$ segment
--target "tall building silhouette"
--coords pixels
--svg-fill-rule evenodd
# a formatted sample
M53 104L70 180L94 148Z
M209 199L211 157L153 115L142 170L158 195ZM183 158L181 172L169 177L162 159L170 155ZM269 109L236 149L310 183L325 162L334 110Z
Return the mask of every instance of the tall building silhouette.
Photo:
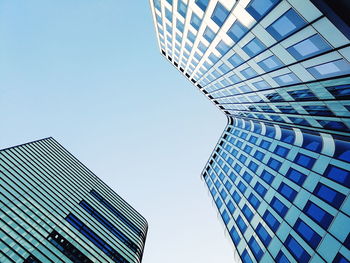
M350 262L350 203L349 199L350 173L350 82L349 1L307 0L240 0L236 1L200 0L150 0L151 7L160 53L173 65L227 116L228 124L203 171L202 175L225 226L228 236L232 239L236 262Z
M133 208L57 142L52 137L6 149L0 151L0 197L0 262L23 262L27 263L66 262L84 263L97 262L137 263L141 262L148 227L146 220Z

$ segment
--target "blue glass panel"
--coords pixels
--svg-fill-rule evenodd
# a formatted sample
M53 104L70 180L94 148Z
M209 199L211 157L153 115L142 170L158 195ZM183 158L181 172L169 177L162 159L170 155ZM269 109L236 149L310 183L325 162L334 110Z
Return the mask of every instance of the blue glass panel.
M320 198L326 202L330 204L334 207L338 209L339 209L346 197L346 196L325 185L321 183L318 183L313 193Z
M258 182L257 182L255 186L254 187L255 191L261 196L264 197L267 191L267 190L263 185Z
M273 7L277 5L277 3L281 0L252 0L246 8L247 12L253 17L257 20L259 20L267 14Z
M245 52L245 53L251 57L252 57L260 53L264 50L266 49L266 47L258 38L254 38L249 42L242 48Z
M304 182L307 176L298 171L292 168L289 168L288 173L287 171L286 177L297 184L301 186Z
M215 8L211 17L211 18L217 25L221 27L224 23L229 13L229 11L219 2L218 2Z
M216 35L209 27L206 27L205 32L204 30L203 36L208 42L212 42L213 38L214 39Z
M275 197L274 197L271 202L271 207L282 217L284 217L286 214L288 210L288 207L281 202L280 200Z
M238 233L234 227L230 230L230 235L235 245L238 245L239 241L240 243L240 238Z
M281 250L276 257L276 262L279 263L290 263L290 262L287 258L283 253Z
M301 17L292 9L290 9L269 26L265 29L278 41L281 40L286 37L290 35L302 27L306 24L302 17Z
M242 262L245 263L253 263L253 262L250 257L246 249L245 249L242 254Z
M288 94L293 97L293 99L297 101L310 100L318 100L317 96L311 91L308 89L303 89L305 90L301 90L289 91Z
M190 31L188 31L187 36L188 40L189 39L193 44L196 38L195 34Z
M254 158L258 159L256 160L262 161L263 157L264 159L264 154L261 152L257 150L254 155Z
M179 20L177 20L176 25L177 29L182 32L183 32L184 28L184 24Z
M267 231L266 230L262 225L263 224L259 223L257 228L256 231L256 232L260 239L266 247L268 246L271 240L271 238Z
M263 81L254 82L253 85L259 90L261 90L270 89L271 87L267 82L263 80Z
M350 131L349 127L346 126L343 122L333 121L322 120L318 120L318 121L324 128L332 130L337 130L345 132L349 132Z
M238 21L236 21L227 32L227 34L230 38L236 42L238 42L248 31L249 30Z
M278 220L267 210L264 214L263 218L268 226L275 232L278 228L280 224Z
M243 209L242 210L243 214L244 214L248 221L252 221L250 220L252 219L254 215L252 211L251 211L247 205L244 205Z
M310 256L302 246L290 235L289 235L286 240L285 243L286 247L298 262L307 262L310 260Z
M320 135L314 135L304 132L303 135L303 143L302 147L311 151L320 153L322 149L323 143L322 144L322 139Z
M241 181L238 185L238 188L243 195L246 190L247 188L247 186L245 186Z
M331 49L331 47L320 35L316 34L286 49L295 59L300 60L305 59L318 54L322 53Z
M269 167L276 171L278 171L280 168L282 164L282 163L277 160L273 158L270 158L270 159L267 164Z
M205 12L209 2L209 0L196 0L195 2L198 6L199 7Z
M278 145L275 150L274 153L275 153L280 156L285 157L288 155L289 151L290 150L282 146Z
M199 30L199 28L201 24L201 19L194 13L192 13L191 20L190 19L190 24L197 30Z
M227 204L227 208L228 208L231 214L233 214L235 210L235 207L233 203L231 202L233 201L229 201Z
M279 68L283 66L283 63L274 55L271 56L259 62L258 63L259 66L264 70L268 72Z
M203 53L205 53L208 47L206 46L201 42L198 44L198 49Z
M225 224L228 224L229 220L230 222L230 217L225 209L222 214L223 222L224 220Z
M345 186L350 187L350 171L342 169L342 168L331 165L329 165L326 170L324 174L324 176Z
M281 86L294 84L300 82L300 79L293 73L290 73L279 76L273 77L277 84Z
M285 198L291 202L293 202L297 194L297 192L292 188L286 184L282 182L279 187L278 190L279 193L285 197Z
M349 263L350 261L346 258L340 253L338 253L334 259L332 263Z
M309 169L311 169L313 166L316 160L313 158L309 156L299 153L298 154L295 159L295 163L296 163L300 165Z
M326 63L312 67L306 69L317 79L319 79L333 77L341 75L349 74L350 72L350 63L349 63L344 59L340 59L338 60Z
M172 13L169 9L165 8L165 16L171 23L172 21Z
M223 55L228 51L230 47L223 41L220 41L216 47L216 48L219 52L222 56Z
M316 249L321 240L322 239L320 235L318 234L309 226L303 221L300 219L298 219L293 228L312 248Z
M248 166L248 167L251 171L256 172L256 171L258 168L258 166L255 162L251 161Z
M261 175L261 177L266 183L271 184L273 182L274 178L274 176L270 173L265 170L264 170Z
M179 14L184 17L186 17L187 7L187 5L181 0L179 0L178 3L178 9L177 9Z
M326 87L326 88L335 98L340 99L346 99L350 98L350 85L339 85L341 86Z
M232 195L232 196L234 200L238 205L239 201L240 203L241 197L238 193L237 191L234 191Z
M242 234L244 234L245 230L246 232L247 227L244 221L241 216L239 216L236 221L237 224Z
M252 206L256 209L258 209L258 208L260 204L260 202L256 196L252 193L251 193L248 199L248 200Z
M235 67L239 66L240 65L244 62L242 58L237 54L235 54L229 58L228 61Z
M209 60L214 64L220 59L214 54L212 52L208 57Z
M247 68L241 71L241 73L244 77L248 79L256 76L257 74L255 70L254 70L250 67Z
M255 241L254 237L250 237L252 238L249 241L249 245L254 255L258 261L260 260L263 255L263 252L256 240Z
M333 216L331 215L327 212L310 201L309 200L303 210L304 212L305 213L317 223L325 229L329 229L328 228L333 219Z
M267 150L268 150L269 146L270 148L271 143L267 141L263 140L262 140L260 144L260 148L261 147Z

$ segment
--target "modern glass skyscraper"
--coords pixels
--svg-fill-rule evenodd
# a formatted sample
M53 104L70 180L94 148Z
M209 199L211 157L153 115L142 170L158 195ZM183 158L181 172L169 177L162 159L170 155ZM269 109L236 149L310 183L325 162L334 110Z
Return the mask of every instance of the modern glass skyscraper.
M142 216L58 143L52 137L6 149L0 151L0 197L0 262L23 262L27 263L66 262L85 263L98 262L137 263L141 262L147 231L147 222Z
M236 260L246 262L350 262L350 202L349 198L350 176L350 52L349 1L305 0L241 0L237 1L211 0L151 0L150 2L160 51L178 70L205 94L228 118L228 124L202 174L234 246Z

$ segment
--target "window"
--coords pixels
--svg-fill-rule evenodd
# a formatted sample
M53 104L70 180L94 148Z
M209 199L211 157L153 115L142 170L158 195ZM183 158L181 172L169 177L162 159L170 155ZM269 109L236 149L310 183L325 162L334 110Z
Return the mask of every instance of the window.
M296 163L306 168L311 169L313 166L315 162L315 159L306 155L299 153L298 154L295 159L295 163Z
M335 130L339 130L344 132L348 132L350 131L348 127L342 122L334 121L322 120L318 120L319 123L326 129Z
M270 185L273 181L274 180L274 176L270 173L265 170L264 170L261 175L261 177L266 183Z
M305 90L301 90L289 91L288 93L293 99L297 101L312 100L318 100L318 99L315 94L308 89L303 89Z
M87 257L71 243L56 231L54 229L49 235L47 238L51 244L52 244L73 262L77 262L92 263L92 261ZM38 263L42 261L36 260L38 261L33 260L31 261L27 260L22 263Z
M280 200L275 197L274 197L271 202L271 207L283 218L286 214L288 210L288 207L281 202Z
M327 230L329 226L333 219L333 216L331 215L327 212L310 201L309 200L303 210L308 216L325 229Z
M306 24L304 20L292 9L290 9L285 13L278 19L265 29L278 41L281 40L290 35L302 27Z
M230 70L228 66L227 65L223 63L224 64L222 64L218 67L220 71L224 74L228 72Z
M271 56L259 62L258 63L259 66L264 70L268 72L279 68L283 66L283 63L274 55Z
M143 238L144 239L145 237L141 230L137 227L127 218L119 211L113 206L105 199L98 193L94 190L92 190L91 189L90 194L95 198L115 216L120 220L130 229L139 236Z
M190 19L190 23L196 30L200 30L199 29L201 23L201 19L194 13L192 13L191 20Z
M287 171L286 177L292 181L300 186L303 184L307 176L298 171L292 168L289 168L288 173Z
M263 157L264 159L264 154L261 152L257 150L254 155L254 158L258 159L256 160L262 161Z
M161 11L161 5L160 0L153 0L154 5L156 8L157 9L160 11Z
M233 201L229 201L227 204L227 208L228 208L231 214L233 214L235 210L235 207L233 203L231 202Z
M222 56L223 55L228 51L230 47L223 41L220 41L216 47L216 48L219 52Z
M203 53L205 53L208 47L206 46L201 42L198 44L198 49Z
M251 171L256 172L257 168L258 170L258 165L254 162L252 161L251 160L248 166L248 167Z
M177 20L176 25L177 29L182 32L183 32L184 28L184 24L179 20Z
M177 10L180 15L184 17L186 17L187 7L187 5L181 0L178 1L178 6Z
M247 32L249 30L238 21L236 19L236 21L227 32L227 34L230 38L236 42L238 42Z
M300 82L300 79L293 73L290 73L279 76L273 77L273 78L279 86L288 85L294 84Z
M252 176L247 172L246 171L243 175L243 179L248 183L250 183L252 179Z
M225 224L228 224L229 220L230 222L230 217L225 209L222 214L223 222L224 220Z
M220 59L213 53L211 53L208 57L209 60L214 64Z
M244 205L243 209L242 210L243 213L248 221L252 221L250 220L252 219L254 215L252 211L251 211L247 205Z
M254 237L251 237L250 241L249 242L250 247L254 255L258 261L260 260L263 255L263 251L262 250L257 242Z
M224 23L229 13L229 12L223 5L218 2L215 8L211 17L211 18L217 25L221 27Z
M276 259L275 257L277 263L290 263L290 262L287 257L286 257L282 251L280 251L276 257Z
M141 249L129 238L121 231L117 228L108 220L101 214L95 209L85 201L84 200L79 203L79 204L83 209L93 217L107 229L124 244L135 253L141 255Z
M189 39L193 44L196 38L195 34L190 31L188 31L187 36L188 40Z
M260 204L260 202L256 196L255 196L252 192L248 198L249 203L256 209L258 209L258 208Z
M267 247L269 244L271 240L271 238L267 231L266 230L262 225L260 222L257 227L256 232L263 244Z
M286 49L296 60L300 60L305 59L310 57L324 52L331 49L331 46L327 43L325 41L320 35L316 34Z
M258 21L259 20L267 14L273 7L277 5L277 3L281 0L252 0L249 4L246 9L248 13Z
M263 218L268 226L270 227L272 231L276 232L280 224L278 220L267 210L264 214Z
M345 199L346 196L325 185L321 183L318 183L313 193L321 199L328 203L334 207L338 209L339 209Z
M349 74L350 72L350 63L343 59L338 60L311 67L306 69L317 79L327 78L336 76L341 75Z
M270 158L270 159L267 164L270 168L276 171L278 171L280 168L282 164L282 163L275 159L274 158Z
M298 219L293 228L313 249L316 249L318 245L321 240L322 239L320 235L319 235L309 226L303 221L300 219Z
M324 174L324 176L332 180L345 186L350 187L350 172L341 168L331 165L329 165L326 170Z
M255 186L254 185L254 189L260 196L264 197L267 191L267 190L263 185L258 182L257 182Z
M339 85L341 86L326 87L326 88L335 98L340 99L348 99L350 96L350 85Z
M303 107L308 113L312 115L323 116L334 116L334 113L332 111L331 112L327 106L315 105L311 105L313 106L303 106Z
M284 243L289 251L298 262L309 262L310 258L310 256L300 244L290 235L289 235Z
M241 71L241 74L247 79L254 77L257 75L256 71L254 70L250 67L247 68Z
M234 200L238 205L239 201L240 203L241 197L238 193L237 191L234 191L232 195L232 196Z
M236 222L242 234L246 231L247 227L247 226L241 216L238 216L237 220Z
M253 262L250 257L246 249L245 249L242 254L242 259L243 263L253 263Z
M227 193L223 188L220 192L220 194L223 200L225 200L226 196L227 198Z
M69 214L66 218L66 220L82 234L93 243L107 255L115 262L120 263L127 263L128 261L121 255L115 250L111 247L99 236L75 216L73 214Z
M269 89L272 87L265 81L257 81L259 82L254 82L253 85L259 90L264 90Z
M203 36L209 43L212 42L212 41L215 37L216 36L214 32L208 27L206 27L205 32L204 30Z
M232 171L229 176L229 177L232 181L233 183L236 179L237 177Z
M282 146L278 145L275 150L274 153L275 153L280 156L285 157L288 155L289 151L290 150Z
M205 12L209 2L209 0L196 0L195 2L200 8L201 9Z
M278 192L282 195L288 200L291 202L293 202L297 194L297 192L289 186L286 184L282 182L279 187L278 190Z
M247 188L247 186L245 186L241 181L238 185L238 188L243 195L246 190Z
M237 54L235 54L229 58L228 57L228 61L235 67L238 67L240 65L244 62L241 57Z
M171 23L172 21L172 13L169 9L165 8L165 16Z
M248 43L242 48L245 53L251 57L252 57L262 52L267 47L257 38L255 38Z
M240 238L238 233L234 227L230 230L230 235L235 245L237 246L240 241Z
M269 146L270 148L271 143L265 140L262 140L260 144L260 148L261 147L267 150L268 150Z

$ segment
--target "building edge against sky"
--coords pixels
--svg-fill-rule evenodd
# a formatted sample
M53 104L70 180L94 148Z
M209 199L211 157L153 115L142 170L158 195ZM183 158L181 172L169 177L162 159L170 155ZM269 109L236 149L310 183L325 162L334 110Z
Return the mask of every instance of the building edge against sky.
M349 20L346 14L350 12L348 3L344 1L302 0L241 0L237 1L197 0L150 0L151 7L160 53L173 65L228 117L228 124L201 175L208 188L233 244L236 260L246 262L350 262L350 202L349 198L350 176L350 63Z
M0 262L7 262L101 262L136 263L141 262L148 228L147 221L131 206L65 149L56 141L52 137L1 150L0 151L1 197L0 242Z

